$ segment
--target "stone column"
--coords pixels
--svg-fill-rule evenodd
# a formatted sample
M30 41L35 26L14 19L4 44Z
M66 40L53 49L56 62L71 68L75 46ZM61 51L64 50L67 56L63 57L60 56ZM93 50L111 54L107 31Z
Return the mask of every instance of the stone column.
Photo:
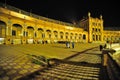
M11 44L12 40L12 23L10 17L7 22L6 29L6 36L5 43L7 44Z

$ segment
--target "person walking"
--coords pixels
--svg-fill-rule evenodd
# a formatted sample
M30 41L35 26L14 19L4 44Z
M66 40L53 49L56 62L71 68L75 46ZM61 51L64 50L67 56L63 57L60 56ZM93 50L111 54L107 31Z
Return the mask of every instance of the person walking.
M74 42L72 42L72 48L74 48Z
M68 40L66 43L66 47L69 48L70 48L70 42Z
M68 48L70 48L70 42L68 42Z
M66 42L66 48L68 48L68 42Z

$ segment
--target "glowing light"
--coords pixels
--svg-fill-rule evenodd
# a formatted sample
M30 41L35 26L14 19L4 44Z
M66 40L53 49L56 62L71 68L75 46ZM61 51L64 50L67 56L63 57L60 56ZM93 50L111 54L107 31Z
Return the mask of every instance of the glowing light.
M67 26L64 28L71 30L73 30L75 28Z

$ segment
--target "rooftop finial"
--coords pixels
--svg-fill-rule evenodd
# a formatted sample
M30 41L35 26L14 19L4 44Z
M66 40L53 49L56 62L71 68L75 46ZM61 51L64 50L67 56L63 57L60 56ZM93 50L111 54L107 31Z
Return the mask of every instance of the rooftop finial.
M102 15L100 15L100 19L102 19Z
M90 11L89 13L88 11L88 17L92 16L91 15Z

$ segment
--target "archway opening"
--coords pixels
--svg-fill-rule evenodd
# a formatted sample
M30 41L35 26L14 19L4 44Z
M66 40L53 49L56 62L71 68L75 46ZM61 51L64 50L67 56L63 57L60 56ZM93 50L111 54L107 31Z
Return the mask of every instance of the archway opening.
M6 30L6 23L2 21L0 21L0 44L4 44L5 42Z

